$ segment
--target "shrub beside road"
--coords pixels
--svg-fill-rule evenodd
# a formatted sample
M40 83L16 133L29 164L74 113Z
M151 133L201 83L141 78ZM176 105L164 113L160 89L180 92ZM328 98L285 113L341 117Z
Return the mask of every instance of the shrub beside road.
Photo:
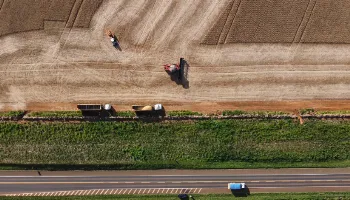
M0 124L0 161L3 169L39 168L68 169L145 169L168 168L248 168L271 167L344 167L350 165L350 121L331 121L311 120L302 125L293 120L202 120L204 121L150 123L140 122L127 122L119 123L113 122L57 123L43 123L37 122L23 123L5 122Z

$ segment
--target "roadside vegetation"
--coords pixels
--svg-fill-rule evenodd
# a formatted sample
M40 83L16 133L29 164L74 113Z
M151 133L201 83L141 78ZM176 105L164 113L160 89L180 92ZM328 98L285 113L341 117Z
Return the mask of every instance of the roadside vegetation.
M200 116L204 115L202 113L196 112L186 110L182 110L180 111L168 111L166 114L169 116L181 117L188 116Z
M40 112L32 112L28 113L27 117L53 117L57 118L74 117L81 117L83 116L81 111L44 111Z
M295 167L345 167L350 166L350 121L336 121L308 120L302 126L295 120L203 120L201 121L183 121L156 123L136 122L117 122L47 123L34 122L24 123L6 122L0 123L0 165L2 169L53 169L58 170L81 169L147 169L170 168L238 168Z
M134 111L117 111L116 113L115 111L115 116L120 117L135 117L136 115Z
M243 198L249 200L278 200L282 199L305 200L339 200L337 199L346 200L350 200L350 193L255 193ZM21 199L30 200L84 200L113 200L117 199L130 200L178 200L177 195L117 195L113 196L83 196L61 197L2 197L3 200L23 200ZM218 194L216 195L212 194L210 195L193 195L196 200L231 200L236 198L233 195L225 194Z
M0 117L16 117L23 116L25 113L25 111L10 111L8 112L0 112Z
M290 113L278 111L251 111L233 110L224 110L222 113L223 116L233 116L246 115L263 116L283 115L290 115Z
M279 111L254 111L232 110L228 110L218 111L214 113L207 114L186 110L179 110L177 111L168 111L165 113L167 117L172 118L183 118L181 117L194 118L200 117L209 118L217 118L219 119L223 117L225 118L229 117L244 118L263 118L267 119L278 118L294 118L296 113L291 113ZM18 111L12 111L8 112L0 112L0 117L3 120L20 120L25 115L24 119L28 118L47 119L53 120L58 119L65 119L69 120L69 118L84 118L83 112L79 111L42 111L38 112ZM304 115L314 116L314 118L321 117L324 115L331 115L339 117L344 117L344 115L350 116L350 111L342 110L344 111L319 111L312 108L307 108L299 110L299 114L303 116ZM132 118L136 117L136 113L133 111L115 111L102 116L95 116L96 119L101 118L105 119L109 117L124 118ZM88 116L91 118L92 116Z

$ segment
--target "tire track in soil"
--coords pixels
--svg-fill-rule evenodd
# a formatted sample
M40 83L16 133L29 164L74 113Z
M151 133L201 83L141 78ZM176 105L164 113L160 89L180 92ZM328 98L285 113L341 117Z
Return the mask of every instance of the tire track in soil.
M303 36L307 27L308 24L312 16L312 14L316 6L317 0L310 0L306 9L302 20L298 28L294 38L291 47L290 45L291 54L293 55L292 58L294 58L297 54L299 50L300 46L302 42Z
M228 2L228 4L218 19L213 25L210 29L207 35L206 34L203 40L202 40L201 44L210 45L216 45L219 43L220 35L221 35L226 23L233 6L234 2L234 0Z
M145 38L141 46L142 50L144 48L146 43L149 38L150 34L150 32L146 35L148 36L142 36L145 35L146 29L146 28L150 26L149 25L151 22L156 23L157 20L155 19L153 20L147 20L147 21L144 26L143 25L141 37L138 38L140 39L138 39L136 44L138 44L140 45L141 42L139 41L143 39L140 38ZM146 5L146 9L149 6L151 7L151 13L153 13L155 9L155 6L157 2L158 1L154 0L152 5Z
M230 32L231 32L232 26L237 15L237 13L241 4L242 0L235 0L232 6L232 8L229 15L226 23L222 32L219 39L219 44L222 44L226 43L227 38ZM230 23L227 24L227 22L228 22Z
M67 22L65 28L68 28L67 35L65 39L62 37L64 37L66 30L63 31L58 42L59 46L61 43L63 38L64 41L63 45L60 48L60 46L57 48L63 49L69 39L69 38L71 34L72 29L74 26L75 21L80 11L81 6L84 0L76 0L70 12L70 14ZM56 58L56 62L60 61L59 57L59 53L57 53Z
M298 28L294 38L293 43L300 43L303 35L304 35L304 33L312 15L314 9L317 2L316 0L310 0L305 12L304 16Z
M182 24L186 19L187 13L192 11L188 11L187 9L192 7L195 3L196 2L192 1L188 4L190 5L185 6L184 5L185 9L181 9L182 5L176 2L172 2L166 12L167 16L160 20L159 20L155 27L153 31L154 35L156 35L156 30L162 30L162 28L166 27L166 29L162 31L162 35L155 42L155 46L161 46L162 43L169 47L175 46L176 45L174 41L176 39L173 37L169 37L173 31L174 30L181 30L181 26L179 27L178 28L178 24Z
M74 24L80 10L81 6L83 2L83 0L76 0L74 4L70 13L70 16L67 22L66 27L67 28L73 28L74 26Z
M0 0L0 12L1 10L1 9L5 1L6 0Z

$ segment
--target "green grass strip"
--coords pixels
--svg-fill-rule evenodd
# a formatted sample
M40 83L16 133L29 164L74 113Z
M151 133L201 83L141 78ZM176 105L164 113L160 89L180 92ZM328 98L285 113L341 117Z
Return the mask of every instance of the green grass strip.
M25 111L10 111L8 112L0 112L0 117L17 117L23 115L24 115Z
M201 116L204 114L197 112L195 112L186 110L182 110L180 111L170 111L166 112L167 116L179 117L190 116Z
M204 121L155 123L137 122L100 122L68 123L47 123L33 122L21 124L10 122L0 123L0 165L4 167L29 167L37 164L66 167L85 166L95 169L103 168L122 169L194 168L254 168L303 167L349 167L350 153L350 121L327 121L315 120L307 121L302 126L296 120L202 120Z
M42 112L31 112L28 114L26 115L29 117L58 117L62 118L71 117L81 117L83 116L81 111L44 111Z

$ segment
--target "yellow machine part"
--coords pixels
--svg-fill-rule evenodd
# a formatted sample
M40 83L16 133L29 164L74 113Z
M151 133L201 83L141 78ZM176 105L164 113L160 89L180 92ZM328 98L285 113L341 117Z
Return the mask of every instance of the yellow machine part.
M144 111L149 111L153 110L152 107L153 106L146 106L141 109Z

